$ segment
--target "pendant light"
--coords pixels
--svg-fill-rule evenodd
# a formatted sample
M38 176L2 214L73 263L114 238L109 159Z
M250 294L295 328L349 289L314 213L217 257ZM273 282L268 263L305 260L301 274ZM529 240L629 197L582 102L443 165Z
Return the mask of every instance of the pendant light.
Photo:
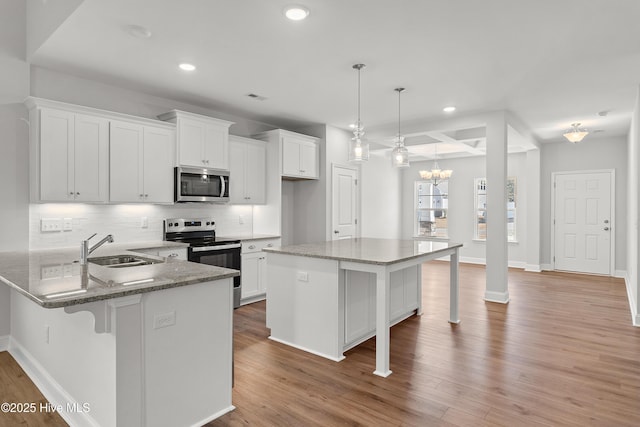
M572 129L562 135L569 141L573 143L577 143L583 140L586 135L588 135L587 131L583 129L579 129L580 123L571 123Z
M400 100L401 94L406 88L397 88L393 90L395 90L398 94L398 132L397 136L395 140L396 146L392 151L391 155L392 165L398 168L406 168L410 166L409 161L409 154L408 150L404 145L404 138L401 134L401 123L400 116L401 118Z
M364 133L364 129L362 125L360 114L360 76L361 70L366 66L363 64L355 64L352 68L358 70L358 99L357 120L353 132L354 136L351 140L349 147L349 152L348 157L350 162L361 162L369 160L369 145L367 141L363 139Z
M452 174L453 170L441 170L437 162L437 145L434 145L434 164L433 169L429 171L423 170L418 172L423 180L431 180L434 186L438 186L438 184L444 180L449 179Z

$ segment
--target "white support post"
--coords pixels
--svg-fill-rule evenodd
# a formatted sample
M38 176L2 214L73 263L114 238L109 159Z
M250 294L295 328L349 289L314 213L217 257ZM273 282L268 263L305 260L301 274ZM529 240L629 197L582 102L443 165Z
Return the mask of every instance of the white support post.
M459 252L457 248L450 256L450 314L449 323L456 324L460 324L459 311Z
M507 176L507 151L508 147L507 140L508 136L505 112L500 112L492 115L487 122L486 134L487 138L486 172L487 180L487 215L486 262L486 283L485 300L491 302L508 303L509 299L508 286L508 257L507 234L507 216L506 212L507 200L506 188Z
M389 303L390 287L390 272L385 268L380 270L376 274L376 369L373 374L383 377L387 377L393 372L389 369L390 337L389 319L390 315Z

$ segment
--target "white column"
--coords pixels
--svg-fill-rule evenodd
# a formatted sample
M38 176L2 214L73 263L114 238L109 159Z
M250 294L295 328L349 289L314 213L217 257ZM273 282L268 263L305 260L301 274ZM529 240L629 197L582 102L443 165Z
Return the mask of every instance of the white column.
M525 271L541 272L540 257L540 231L541 227L540 216L540 205L541 199L540 184L541 180L540 171L540 149L534 149L526 153L526 184L527 189L526 212L526 233L525 237L526 251L526 262Z
M459 250L455 248L455 252L450 255L450 314L449 323L456 324L460 324L459 309Z
M389 317L390 317L389 299L390 293L390 273L387 268L380 268L376 275L376 369L373 373L378 376L385 377L389 376L392 372L389 368L390 338Z
M485 301L508 303L509 299L508 286L508 261L506 205L507 201L506 191L507 173L507 126L505 112L499 112L491 116L487 122L486 134L487 138L486 172L487 182L487 228L486 251L486 282Z

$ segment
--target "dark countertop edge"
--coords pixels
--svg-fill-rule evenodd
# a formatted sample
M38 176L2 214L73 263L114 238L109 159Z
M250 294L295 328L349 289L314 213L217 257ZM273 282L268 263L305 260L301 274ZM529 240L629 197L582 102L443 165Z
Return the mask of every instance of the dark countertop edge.
M77 305L104 300L113 299L126 296L151 292L161 290L185 286L194 284L230 278L241 275L238 270L233 272L212 276L204 277L176 282L170 282L157 285L138 288L125 289L121 291L105 294L83 297L75 299L59 299L54 301L42 300L37 298L22 288L17 286L0 275L0 281L4 283L24 296L36 303L40 306L47 309L60 308Z
M461 243L449 243L449 245L445 248L438 249L433 251L409 256L390 261L382 261L368 260L344 257L322 255L305 253L298 253L291 251L287 251L282 248L264 248L262 251L286 255L308 257L322 259L329 259L339 261L343 261L385 266L410 260L421 257L426 255L435 254L456 248L460 248L464 245Z

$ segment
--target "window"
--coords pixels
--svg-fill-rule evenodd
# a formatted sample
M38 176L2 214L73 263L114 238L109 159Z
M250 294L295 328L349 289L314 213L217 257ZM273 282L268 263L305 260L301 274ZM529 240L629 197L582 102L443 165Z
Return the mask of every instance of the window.
M448 238L448 181L441 182L436 185L428 181L415 181L415 210L416 214L415 221L415 234L418 236L426 236Z
M486 178L475 178L475 205L476 209L475 236L475 240L486 240L486 219L487 215L486 206ZM506 189L507 193L507 233L508 241L512 242L516 242L516 210L517 182L515 177L508 177Z

